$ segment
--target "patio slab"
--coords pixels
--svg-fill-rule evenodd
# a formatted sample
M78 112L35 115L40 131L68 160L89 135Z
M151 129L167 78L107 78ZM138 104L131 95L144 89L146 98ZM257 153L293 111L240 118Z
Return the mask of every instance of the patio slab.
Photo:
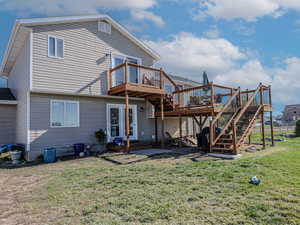
M161 154L169 153L173 153L174 151L166 149L145 149L143 150L131 151L130 154L140 155L151 156Z

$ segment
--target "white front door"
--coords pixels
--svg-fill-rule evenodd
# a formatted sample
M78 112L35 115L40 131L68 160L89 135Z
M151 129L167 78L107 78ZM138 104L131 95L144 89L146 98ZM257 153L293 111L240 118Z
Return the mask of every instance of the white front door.
M115 137L123 137L124 141L126 139L125 128L125 105L123 104L108 104L107 107L107 137L109 142L113 141ZM138 136L137 133L137 106L135 105L129 105L129 109L130 139L133 140L137 140Z

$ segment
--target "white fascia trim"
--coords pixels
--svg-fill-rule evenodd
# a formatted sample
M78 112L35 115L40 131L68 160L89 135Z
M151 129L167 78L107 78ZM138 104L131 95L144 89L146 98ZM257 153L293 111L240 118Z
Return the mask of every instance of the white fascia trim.
M31 29L30 34L30 59L29 74L29 89L31 92L32 88L32 75L33 71L32 73L33 69L33 33Z
M17 105L18 103L18 101L10 100L0 100L0 105Z
M27 109L27 113L26 111L27 115L26 121L27 125L27 137L26 150L29 151L30 151L30 93L28 90L27 95L27 105L26 103Z
M4 55L1 66L0 70L0 74L8 76L6 75L8 74L4 74L4 69L10 52L13 45L14 41L16 37L17 31L18 31L20 26L20 22L17 20L14 25L11 35L9 39L9 41L6 49Z
M58 95L63 95L77 97L86 97L108 99L119 99L123 100L126 98L121 96L102 95L97 95L83 94L79 94L62 91L55 91L47 89L39 89L33 88L31 91L31 93L36 94L41 94ZM145 99L141 98L131 97L128 99L133 100L140 101L144 101L145 103Z

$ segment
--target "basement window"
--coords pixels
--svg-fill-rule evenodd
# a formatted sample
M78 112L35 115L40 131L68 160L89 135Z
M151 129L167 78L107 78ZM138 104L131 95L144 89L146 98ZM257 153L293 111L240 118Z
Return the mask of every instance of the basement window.
M50 119L50 125L52 128L65 127L79 127L79 102L75 101L54 100L51 100Z
M64 40L62 39L51 36L48 36L48 55L49 57L62 58L64 57Z

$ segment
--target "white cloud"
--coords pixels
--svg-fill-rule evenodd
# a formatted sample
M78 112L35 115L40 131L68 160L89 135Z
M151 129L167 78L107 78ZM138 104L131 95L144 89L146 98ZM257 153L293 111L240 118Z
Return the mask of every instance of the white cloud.
M288 10L292 9L296 10L300 10L300 1L298 0L244 0L193 0L199 4L197 11L193 18L201 20L205 17L211 16L217 19L224 19L228 20L237 19L241 18L249 22L256 21L260 17L268 15L276 18L281 16Z
M220 38L214 39L201 38L189 33L180 33L180 34L173 36L170 41L146 41L146 43L161 55L161 63L166 69L169 72L181 75L186 75L192 78L197 79L202 73L205 70L215 73L228 70L234 66L238 60L246 58L246 55L240 51L240 49L228 41Z
M212 26L211 26L209 30L203 33L205 37L214 39L218 38L221 34L220 30L219 30L218 26L214 25Z
M273 93L273 101L277 104L292 104L299 103L300 89L299 75L300 73L300 58L288 58L282 61L273 68L269 68L263 65L257 58L257 54L249 54L247 50L243 50L233 44L227 40L221 38L215 39L210 39L199 37L189 33L180 33L168 41L147 41L148 44L161 55L161 66L168 72L187 77L202 82L202 71L207 71L210 79L216 83L235 87L239 86L244 89L255 89L258 85L261 82L267 85L272 85Z
M70 15L95 14L100 11L119 10L129 10L132 14L135 19L142 20L149 20L160 26L163 24L163 19L159 17L148 11L146 11L158 4L156 0L114 0L84 0L86 1L78 0L25 0L2 0L1 5L1 10L15 10L20 13L25 15L38 14L44 14L49 16L60 15ZM139 12L138 16L136 12Z
M155 23L157 26L162 27L166 24L165 23L162 18L156 15L151 12L143 10L134 10L130 12L132 13L131 14L134 19L141 20L149 20Z

